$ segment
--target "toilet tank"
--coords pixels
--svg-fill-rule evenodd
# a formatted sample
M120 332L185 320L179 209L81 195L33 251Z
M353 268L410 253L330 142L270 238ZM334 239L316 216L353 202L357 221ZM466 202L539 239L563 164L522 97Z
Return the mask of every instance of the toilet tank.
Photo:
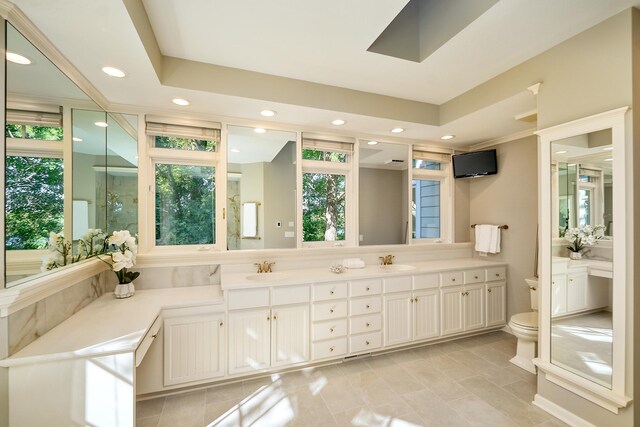
M532 310L537 311L539 307L538 302L538 279L536 278L529 278L525 279L526 282L529 287L530 293L530 300Z

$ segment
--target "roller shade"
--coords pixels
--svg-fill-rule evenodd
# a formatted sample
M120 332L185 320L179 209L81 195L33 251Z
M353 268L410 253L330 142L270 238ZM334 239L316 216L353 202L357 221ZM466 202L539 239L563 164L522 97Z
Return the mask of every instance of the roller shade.
M220 141L220 129L181 125L163 123L153 122L146 122L146 134L153 136L178 137L202 140Z
M334 152L348 154L352 154L355 141L355 139L344 137L333 137L308 134L303 133L302 138L302 145L303 149L330 152Z
M12 124L51 127L62 127L62 114L58 113L44 112L28 111L24 110L8 109L6 112L6 122Z
M580 168L579 173L580 176L599 177L602 175L602 171L598 170L591 169L585 168Z
M451 161L451 154L433 152L417 150L413 150L413 159L416 160L433 161L431 162L447 163Z

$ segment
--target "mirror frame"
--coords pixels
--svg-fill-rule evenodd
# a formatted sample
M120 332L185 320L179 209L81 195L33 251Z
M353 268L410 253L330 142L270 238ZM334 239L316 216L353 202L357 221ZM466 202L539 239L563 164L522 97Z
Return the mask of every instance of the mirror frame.
M630 403L631 385L626 383L626 369L633 361L632 349L627 347L627 312L632 309L627 294L627 262L625 254L633 239L626 236L632 219L627 213L632 202L631 198L627 197L627 183L631 181L628 175L632 170L628 147L632 145L632 138L625 132L626 128L628 107L623 107L541 130L535 132L539 137L538 163L539 183L538 218L540 225L540 294L538 356L533 362L545 373L546 379L614 413ZM613 240L613 252L615 256L612 286L613 325L612 362L612 377L611 390L551 363L551 280L553 227L551 199L551 145L553 141L609 128L612 128L613 164L613 180L617 184L613 196L613 220L615 224Z

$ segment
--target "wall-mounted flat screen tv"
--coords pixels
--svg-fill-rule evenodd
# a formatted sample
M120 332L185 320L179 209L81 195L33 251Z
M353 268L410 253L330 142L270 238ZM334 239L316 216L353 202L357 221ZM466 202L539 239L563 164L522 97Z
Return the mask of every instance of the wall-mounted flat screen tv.
M479 177L488 175L497 174L497 170L496 149L488 150L466 153L452 156L454 178L466 178Z

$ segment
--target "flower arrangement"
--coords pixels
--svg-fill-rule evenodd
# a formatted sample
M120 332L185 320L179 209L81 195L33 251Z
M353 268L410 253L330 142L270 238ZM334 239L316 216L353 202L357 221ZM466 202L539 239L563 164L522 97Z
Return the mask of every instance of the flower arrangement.
M52 270L56 268L64 266L73 261L71 253L72 245L64 237L63 232L58 233L50 232L49 236L48 245L47 247L49 252L43 257L43 261L41 267L41 271L45 271Z
M135 237L131 236L128 230L114 231L106 240L107 245L113 246L115 250L109 254L111 258L110 266L118 278L119 284L129 284L138 277L140 273L126 270L133 267L135 263L137 252L137 246Z
M587 225L580 227L567 229L565 235L565 239L570 242L570 246L567 247L572 254L580 254L586 245L592 245L604 237L604 225L594 225L596 226ZM572 258L576 258L576 256L572 256Z

